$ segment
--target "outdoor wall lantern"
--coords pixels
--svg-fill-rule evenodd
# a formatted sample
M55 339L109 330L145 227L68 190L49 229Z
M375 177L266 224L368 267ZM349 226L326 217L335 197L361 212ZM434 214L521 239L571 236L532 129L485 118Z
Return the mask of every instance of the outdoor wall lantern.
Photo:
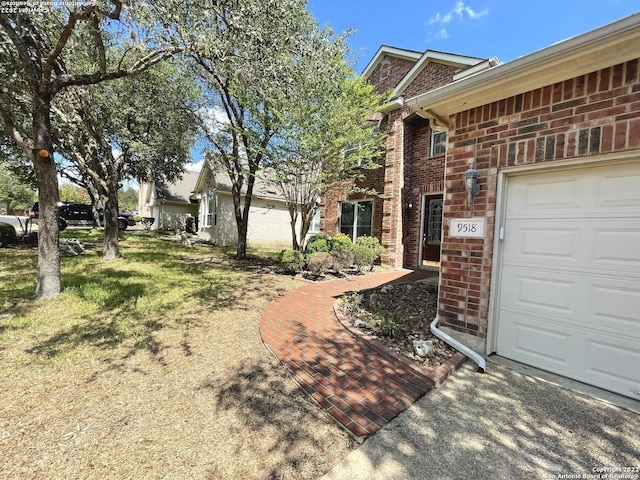
M471 216L474 217L474 208L473 197L477 195L480 191L480 187L478 183L479 173L476 169L471 167L463 174L463 178L468 197L468 204L471 210Z

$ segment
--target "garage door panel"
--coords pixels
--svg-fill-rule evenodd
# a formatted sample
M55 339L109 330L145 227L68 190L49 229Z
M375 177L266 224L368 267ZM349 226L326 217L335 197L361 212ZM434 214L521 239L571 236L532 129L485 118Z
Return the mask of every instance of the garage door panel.
M621 174L610 173L599 171L593 173L597 179L594 194L596 208L610 209L614 208L619 211L621 206L624 212L626 209L640 206L640 191L637 186L640 185L640 168L635 168L628 172Z
M609 342L604 342L599 339L586 339L585 346L586 354L584 377L588 383L592 383L612 389L621 384L631 391L640 391L640 354L637 350L637 344L619 339L613 339Z
M523 194L521 198L521 203L512 205L518 210L533 210L538 211L547 209L556 210L560 208L576 210L580 208L579 185L575 178L563 180L558 179L553 182L550 189L549 181L541 182L531 182L527 184L523 190Z
M602 226L594 228L593 239L593 267L600 268L612 268L625 271L636 272L640 269L640 225L634 226L632 222L628 222L626 229L617 223L608 227Z
M640 159L632 163L533 172L508 178L503 221L504 235L501 251L499 286L497 354L635 398L640 399L640 190Z
M575 317L575 313L570 309L579 295L578 278L567 275L561 278L555 277L548 272L505 267L503 271L503 301L502 306L507 309L518 310L545 315L562 315L567 318Z
M624 331L626 335L635 338L640 345L640 283L618 282L611 281L607 284L603 283L595 283L591 285L591 293L587 298L589 302L588 321L595 327L601 326L618 331Z
M525 318L513 312L508 331L505 331L505 342L511 353L511 358L528 363L534 362L555 368L569 369L571 359L567 357L572 350L569 344L573 341L571 333L565 329L546 322L537 322L531 318Z
M569 227L557 225L551 225L547 222L512 222L505 231L505 238L518 237L516 241L505 244L505 249L509 249L505 256L509 258L509 262L523 262L535 265L544 265L559 262L563 265L570 266L578 266L577 249L581 235L580 226Z

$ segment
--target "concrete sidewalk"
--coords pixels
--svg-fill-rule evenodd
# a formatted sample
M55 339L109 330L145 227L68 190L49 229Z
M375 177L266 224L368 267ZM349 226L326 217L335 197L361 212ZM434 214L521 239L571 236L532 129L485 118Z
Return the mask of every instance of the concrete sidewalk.
M525 375L511 368L491 362L485 374L475 373L473 362L467 362L442 385L432 390L388 424L324 476L323 480L346 479L350 480L499 479L542 479L561 478L638 479L640 464L640 414L574 392L534 376ZM631 401L634 409L640 402Z

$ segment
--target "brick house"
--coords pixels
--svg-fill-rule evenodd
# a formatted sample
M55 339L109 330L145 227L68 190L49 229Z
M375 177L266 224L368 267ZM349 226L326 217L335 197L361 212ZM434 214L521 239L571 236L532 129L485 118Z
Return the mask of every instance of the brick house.
M385 163L384 191L394 194L391 206L382 208L381 237L389 252L384 262L397 267L421 268L425 253L419 254L426 204L433 193L443 193L438 316L440 325L488 356L493 353L640 400L640 208L640 13L504 64L483 62L460 72L460 77L422 90L407 88L386 113L390 136ZM438 180L416 164L422 159L438 171L437 157L426 155L433 132L444 129L447 135L442 177ZM463 176L471 168L478 174L479 191L470 201Z
M425 118L403 106L403 100L414 97L498 64L497 59L483 59L434 51L418 52L382 45L362 74L374 85L378 92L392 91L393 100L387 105L379 122L379 128L387 134L386 155L380 160L381 168L368 172L363 183L385 195L380 197L366 197L352 195L347 199L334 195L324 196L320 226L322 231L332 235L340 231L354 236L367 235L377 236L386 250L381 260L385 264L396 267L439 266L440 257L441 226L446 138L445 124Z

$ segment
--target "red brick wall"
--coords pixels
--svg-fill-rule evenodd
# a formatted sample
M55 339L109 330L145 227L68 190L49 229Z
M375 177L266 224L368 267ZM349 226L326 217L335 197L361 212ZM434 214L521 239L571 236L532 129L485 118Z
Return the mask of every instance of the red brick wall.
M640 71L639 60L634 60L559 83L511 97L452 116L445 171L444 234L442 249L441 286L439 297L439 313L442 324L469 333L485 338L488 316L496 203L497 173L503 167L538 163L640 148ZM487 216L487 239L449 239L447 226L450 218L470 216L461 176L471 163L479 170L481 190L475 201L475 216Z
M418 267L419 251L422 243L420 238L421 212L421 201L424 194L431 193L441 193L443 189L445 155L430 156L431 132L428 121L420 117L405 120L405 168L403 198L405 206L411 203L413 207L412 209L405 208L403 218L403 238L404 250L403 267L408 268L414 268Z
M384 55L378 64L369 76L369 80L377 92L385 92L395 87L411 68L415 65L415 60L408 60L388 55Z
M406 98L410 98L447 84L451 82L454 74L460 68L435 62L428 62L403 93Z

